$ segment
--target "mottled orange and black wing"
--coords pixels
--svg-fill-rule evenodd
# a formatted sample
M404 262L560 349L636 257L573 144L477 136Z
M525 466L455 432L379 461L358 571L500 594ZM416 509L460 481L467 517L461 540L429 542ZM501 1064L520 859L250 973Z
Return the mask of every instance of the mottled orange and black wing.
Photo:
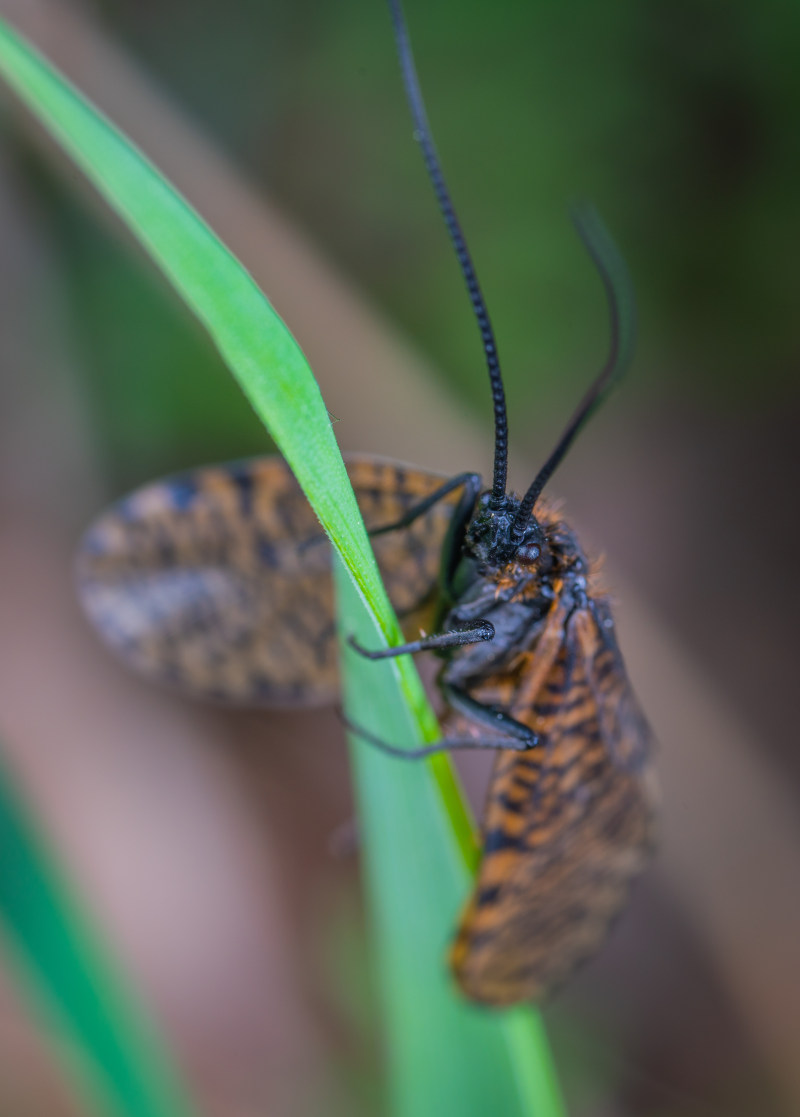
M540 746L525 753L501 751L491 783L484 820L485 848L473 894L463 915L451 956L454 973L463 990L473 999L495 1005L544 1000L586 959L598 949L626 898L631 881L644 867L652 841L654 793L647 761L647 731L643 720L616 719L610 709L629 693L628 684L608 677L606 641L591 610L574 612L564 627L563 642L535 700L522 718L540 735ZM637 756L637 764L620 764L621 756ZM536 649L531 654L531 670L535 669ZM615 670L622 670L617 652Z
M574 622L575 634L588 665L588 684L597 704L601 736L612 757L619 766L634 771L643 769L649 762L652 750L651 731L630 683L616 639L614 621L607 599L599 597L590 601L588 609L577 614Z
M86 532L78 556L78 583L83 606L102 637L129 665L146 676L200 698L251 705L321 705L335 700L338 689L329 547L312 510L282 457L268 457L193 471L146 486L113 506ZM375 538L375 550L395 606L402 614L412 610L435 589L442 545L455 497L436 505L406 529ZM373 458L353 457L346 465L368 528L392 522L441 484L441 477Z

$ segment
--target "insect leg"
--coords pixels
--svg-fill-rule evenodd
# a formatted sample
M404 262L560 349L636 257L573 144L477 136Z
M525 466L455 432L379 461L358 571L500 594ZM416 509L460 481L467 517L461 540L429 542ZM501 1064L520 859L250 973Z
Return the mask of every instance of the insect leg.
M467 526L473 513L481 488L481 476L474 473L462 473L446 482L426 499L410 508L401 519L392 524L382 526L369 532L370 535L377 535L407 526L450 492L461 486L463 491L450 518L442 548L438 588L440 602L438 612L437 628L448 607L445 603L453 601L452 581L462 550ZM477 615L468 620L478 620Z
M427 497L412 506L398 520L367 530L371 537L407 527L447 495L459 487L464 487L465 493L462 499L466 502L468 494L470 508L473 506L481 487L481 479L479 474L465 472L449 479Z
M443 752L462 750L491 749L509 749L517 751L528 751L531 746L511 737L483 738L444 738L434 744L411 749L390 744L345 717L343 719L345 727L356 736L386 754L403 759L418 759Z
M407 527L455 489L463 486L464 492L456 507L452 522L457 533L463 534L463 527L469 518L481 487L481 478L479 474L465 472L447 480L427 497L412 506L398 519L389 523L368 529L368 536L377 536ZM320 532L298 544L298 549L301 553L308 548L326 542L327 538L324 532ZM449 535L453 534L452 526Z
M443 695L448 704L469 720L479 725L501 732L508 737L520 742L523 749L534 747L538 742L538 736L527 726L505 712L479 702L466 691L450 683L444 682L439 684ZM500 747L521 747L505 744Z
M351 634L347 639L348 644L361 655L371 660L391 658L404 654L455 647L493 640L495 633L494 625L487 621L478 621L475 625L423 638L419 640L388 648L371 651L360 645Z

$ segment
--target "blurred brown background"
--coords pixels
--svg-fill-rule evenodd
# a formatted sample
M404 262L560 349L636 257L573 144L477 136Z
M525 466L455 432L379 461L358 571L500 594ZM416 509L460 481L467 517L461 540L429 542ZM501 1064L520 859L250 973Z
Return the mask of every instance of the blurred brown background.
M433 127L496 324L512 412L512 464L517 486L526 486L604 352L603 295L565 216L570 200L591 195L614 231L635 275L641 314L639 358L627 383L585 434L553 484L590 546L607 554L629 666L660 738L665 804L661 855L604 952L546 1012L564 1085L576 1117L783 1117L800 1111L800 834L794 681L798 616L795 434L800 396L794 248L799 238L798 9L733 3L534 3L408 2L407 11ZM204 1112L231 1116L381 1113L379 1038L356 863L330 858L326 838L351 812L344 741L334 716L208 713L138 683L105 656L80 617L71 588L71 555L83 526L109 499L173 469L269 450L268 439L199 329L63 159L4 94L0 170L0 727L14 768L91 908L163 1025ZM477 332L411 136L386 12L380 0L267 2L2 0L0 7L154 157L255 274L302 343L319 378L343 448L373 450L443 471L487 467L490 414ZM79 1113L8 973L0 990L0 1109L34 1115ZM477 804L486 760L465 770Z

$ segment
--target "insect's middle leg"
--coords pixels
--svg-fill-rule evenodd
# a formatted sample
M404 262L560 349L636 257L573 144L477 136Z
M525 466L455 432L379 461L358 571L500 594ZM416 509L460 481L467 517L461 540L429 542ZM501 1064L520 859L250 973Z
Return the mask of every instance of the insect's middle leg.
M468 627L460 627L451 631L422 638L416 641L383 649L369 650L358 643L353 635L348 636L347 643L359 654L371 660L376 660L396 657L400 655L432 650L439 650L490 641L494 638L495 632L494 626L488 621L480 620Z

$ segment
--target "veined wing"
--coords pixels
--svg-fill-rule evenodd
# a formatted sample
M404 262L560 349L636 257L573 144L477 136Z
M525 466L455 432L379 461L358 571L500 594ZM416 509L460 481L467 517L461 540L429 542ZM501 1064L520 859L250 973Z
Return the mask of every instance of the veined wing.
M101 636L128 665L144 675L199 698L250 705L321 705L334 701L339 689L334 629L330 547L311 508L284 460L275 456L198 469L148 485L118 502L97 520L82 539L77 561L78 586L83 607ZM435 505L408 528L374 538L374 548L393 603L400 614L410 612L435 590L442 546L455 496ZM346 466L368 529L393 521L442 483L439 476L367 456L350 456Z
M644 866L652 843L654 789L648 763L648 733L644 719L615 715L614 706L630 711L633 700L627 678L617 679L614 672L624 671L618 652L608 658L608 641L589 607L573 613L564 627L564 639L525 720L540 736L542 744L526 753L504 750L499 754L490 787L484 822L485 848L473 894L463 915L451 958L457 980L469 997L496 1005L546 999L580 963L596 952L626 898L630 884Z
M652 751L652 734L630 683L616 639L614 621L606 598L600 597L590 601L590 609L575 617L575 626L580 630L577 634L584 657L588 662L588 683L597 704L601 735L606 746L618 766L634 771L641 770L648 764Z

